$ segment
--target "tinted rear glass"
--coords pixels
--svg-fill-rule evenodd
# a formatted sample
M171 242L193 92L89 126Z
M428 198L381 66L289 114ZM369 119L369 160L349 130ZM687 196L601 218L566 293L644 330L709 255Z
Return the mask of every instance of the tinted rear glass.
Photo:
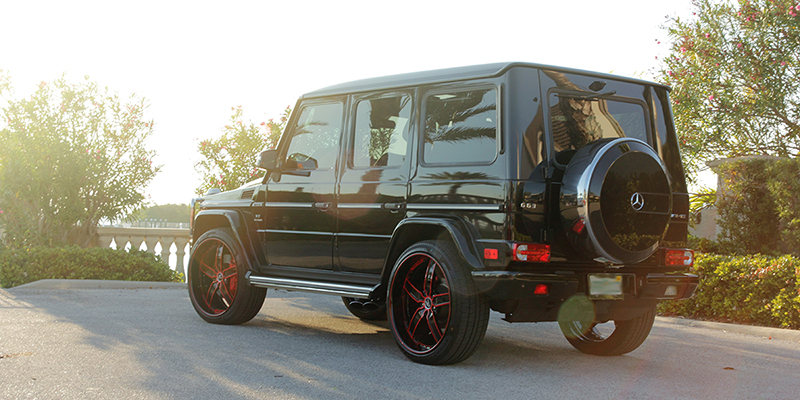
M643 106L637 103L605 99L585 99L562 93L553 93L549 96L550 118L555 151L576 150L594 141L604 138L630 137L639 139L648 143L647 136L647 123Z

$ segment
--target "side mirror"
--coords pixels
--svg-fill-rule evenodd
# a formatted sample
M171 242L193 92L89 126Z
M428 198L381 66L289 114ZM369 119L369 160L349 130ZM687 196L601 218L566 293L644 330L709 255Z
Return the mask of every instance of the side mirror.
M301 170L314 170L318 169L318 164L317 160L311 157L310 157L305 160L301 161L297 161L297 168Z
M277 150L273 149L269 149L264 151L260 153L259 162L258 160L257 168L262 169L268 171L273 171L277 169L277 158L278 154Z

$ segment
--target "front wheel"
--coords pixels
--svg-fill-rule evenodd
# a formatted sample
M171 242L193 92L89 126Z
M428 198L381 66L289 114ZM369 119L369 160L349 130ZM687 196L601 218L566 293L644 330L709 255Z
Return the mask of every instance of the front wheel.
M411 246L400 256L393 269L389 285L387 309L391 330L399 347L408 358L419 363L437 365L458 363L471 356L484 336L488 325L489 309L486 298L475 290L469 270L451 243L438 241L424 241Z
M225 228L208 230L198 239L192 250L187 275L188 288L192 304L198 314L207 322L228 325L245 323L255 317L262 306L266 295L266 289L249 286L245 279L247 265L238 242L235 238L231 229Z
M602 324L594 322L576 321L559 321L560 329L570 344L581 352L594 355L611 356L626 354L638 348L648 336L655 320L656 310L653 308L640 316L630 320L620 321L612 321Z

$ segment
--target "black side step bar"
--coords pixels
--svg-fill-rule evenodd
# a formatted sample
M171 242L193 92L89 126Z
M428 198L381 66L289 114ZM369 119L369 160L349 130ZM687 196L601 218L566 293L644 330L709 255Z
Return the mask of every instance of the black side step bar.
M247 278L252 286L286 290L293 291L301 291L342 296L363 299L368 299L373 289L373 286L363 286L355 285L302 280L281 278L267 277L251 275Z

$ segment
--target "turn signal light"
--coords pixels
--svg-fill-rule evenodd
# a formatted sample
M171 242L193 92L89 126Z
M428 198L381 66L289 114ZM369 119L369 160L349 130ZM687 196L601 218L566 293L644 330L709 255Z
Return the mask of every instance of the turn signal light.
M550 258L550 245L533 243L515 243L512 250L513 256L513 260L517 261L534 262L549 262Z
M665 264L668 266L692 266L694 259L694 255L692 250L680 249L667 249L665 253Z

